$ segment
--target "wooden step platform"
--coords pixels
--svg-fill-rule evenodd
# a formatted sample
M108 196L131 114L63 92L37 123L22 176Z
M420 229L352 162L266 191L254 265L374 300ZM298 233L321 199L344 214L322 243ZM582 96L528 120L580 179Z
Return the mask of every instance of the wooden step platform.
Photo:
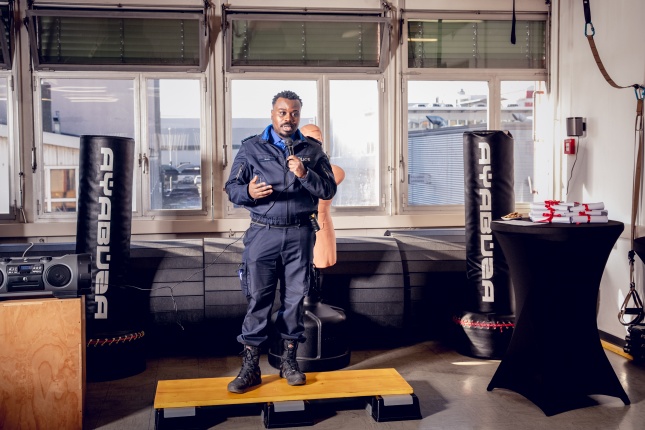
M196 415L196 408L218 406L248 404L265 404L265 426L271 429L271 423L267 423L266 412L271 410L274 417L273 404L297 405L307 401L329 399L371 397L377 399L398 398L394 403L398 406L410 405L418 411L411 414L406 413L401 419L419 419L418 402L412 388L394 368L385 369L347 370L306 373L307 383L302 386L289 386L285 379L280 378L277 374L263 375L261 384L242 394L235 394L227 391L227 385L234 378L230 377L171 380L162 380L158 381L154 404L157 416L158 427L164 419ZM374 408L379 409L379 403L374 403ZM374 414L372 409L372 414L375 420L380 421Z

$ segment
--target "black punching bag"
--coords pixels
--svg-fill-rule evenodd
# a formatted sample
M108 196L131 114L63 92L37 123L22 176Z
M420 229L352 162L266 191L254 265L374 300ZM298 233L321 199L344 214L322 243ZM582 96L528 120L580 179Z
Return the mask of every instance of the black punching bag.
M465 355L483 358L501 358L508 346L514 325L512 290L508 266L499 246L494 239L490 222L514 211L515 206L514 187L514 139L508 131L472 131L464 133L465 222L467 290L463 296L462 313L454 317L459 331L460 344L458 349Z
M143 334L139 324L143 309L136 309L138 291L128 287L126 277L129 266L132 211L132 193L134 158L134 139L106 136L80 136L78 220L77 224L76 253L92 253L92 288L86 299L87 349L87 377L91 380L109 380L132 375L145 369L145 363L140 345Z

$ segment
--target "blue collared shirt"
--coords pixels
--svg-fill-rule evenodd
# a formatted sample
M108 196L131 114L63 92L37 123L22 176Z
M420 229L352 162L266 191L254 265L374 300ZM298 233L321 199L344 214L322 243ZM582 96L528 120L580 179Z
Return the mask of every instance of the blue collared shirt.
M290 155L288 150L281 137L274 130L272 125L267 126L262 135L263 138L268 141L280 148L286 156ZM305 140L298 128L296 132L291 135L291 137L294 142L298 140Z
M290 155L288 150L284 142L280 136L279 136L274 130L272 126L270 132L271 137L270 141L272 141L272 143L280 148L286 156Z

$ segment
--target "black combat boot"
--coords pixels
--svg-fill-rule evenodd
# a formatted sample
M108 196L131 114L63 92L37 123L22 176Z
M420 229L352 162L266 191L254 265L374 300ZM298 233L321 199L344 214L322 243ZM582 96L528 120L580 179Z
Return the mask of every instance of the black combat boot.
M299 366L296 360L296 356L298 345L297 341L285 339L283 342L283 353L281 358L280 371L280 377L286 378L289 385L304 385L306 382L306 375L299 370Z
M260 349L257 347L246 345L242 353L243 358L242 367L237 377L228 384L228 391L234 393L244 393L248 389L254 386L261 384L261 371L259 365Z

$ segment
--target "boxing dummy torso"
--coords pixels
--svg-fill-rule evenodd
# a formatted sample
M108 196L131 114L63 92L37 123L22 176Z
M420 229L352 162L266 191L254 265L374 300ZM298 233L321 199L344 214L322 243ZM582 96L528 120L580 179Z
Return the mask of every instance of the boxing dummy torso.
M317 269L329 267L336 263L336 239L330 211L332 200L324 200L320 199L318 206L318 221L320 229L316 234L316 242L314 248L314 264ZM344 170L338 166L332 164L331 166L335 179L337 185L341 183L345 176Z

